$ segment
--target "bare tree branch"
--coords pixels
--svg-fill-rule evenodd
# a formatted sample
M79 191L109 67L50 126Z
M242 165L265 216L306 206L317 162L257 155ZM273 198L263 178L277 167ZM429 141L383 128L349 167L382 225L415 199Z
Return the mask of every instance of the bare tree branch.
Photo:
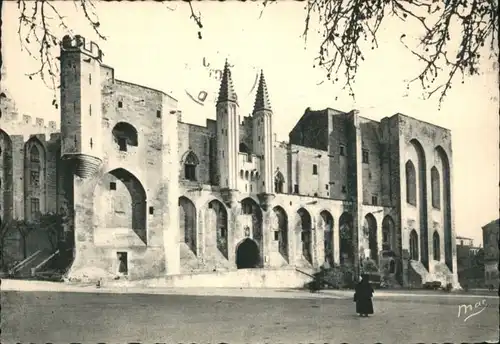
M386 17L396 17L409 24L418 23L422 32L416 48L405 42L407 35L402 32L401 41L423 65L422 70L408 82L407 89L415 82L420 83L425 100L431 97L438 92L440 107L457 75L465 76L479 74L480 54L489 40L490 58L498 58L498 0L448 0L444 2L437 0L310 0L306 7L305 30L304 34L307 39L313 14L318 15L324 40L320 46L317 63L325 69L328 78L332 80L332 73L343 73L344 87L348 89L350 95L354 97L353 85L360 64L364 59L363 51L367 48L365 42L371 43L371 50L378 46L376 38L378 30ZM451 31L459 27L462 37L452 37ZM339 81L337 75L332 82Z

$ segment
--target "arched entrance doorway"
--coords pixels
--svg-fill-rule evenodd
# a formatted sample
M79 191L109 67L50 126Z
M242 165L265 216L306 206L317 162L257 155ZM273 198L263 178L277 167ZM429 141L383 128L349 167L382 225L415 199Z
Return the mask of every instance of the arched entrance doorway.
M247 238L240 243L237 248L236 253L236 264L238 269L242 269L257 268L259 264L259 249L256 243L252 240Z

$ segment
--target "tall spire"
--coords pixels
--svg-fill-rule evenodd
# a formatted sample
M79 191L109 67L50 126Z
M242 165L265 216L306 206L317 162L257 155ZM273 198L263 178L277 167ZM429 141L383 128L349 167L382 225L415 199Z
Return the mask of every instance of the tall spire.
M238 101L236 92L235 92L228 61L226 59L222 76L221 81L217 103L229 101L237 102Z
M254 105L254 109L253 112L255 113L256 111L263 110L272 110L269 98L269 96L264 76L263 70L261 70L261 73L255 101Z

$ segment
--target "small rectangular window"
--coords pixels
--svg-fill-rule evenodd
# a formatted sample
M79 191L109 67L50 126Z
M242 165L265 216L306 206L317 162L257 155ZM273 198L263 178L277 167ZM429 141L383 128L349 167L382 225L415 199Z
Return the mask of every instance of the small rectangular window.
M89 115L92 116L92 106L93 105L89 104Z
M279 240L279 231L274 231L274 240L277 241Z
M109 186L110 190L116 190L116 183L114 182L110 182Z
M122 108L123 106L123 105L122 101L118 101L118 108Z
M378 205L378 197L374 195L373 197L372 195L372 205Z
M362 153L362 163L365 164L369 164L369 151L367 150L363 150Z
M159 110L157 110L156 115L157 118L161 118L161 111Z
M149 207L149 214L152 215L154 214L154 207L150 206L152 207Z
M317 175L318 173L318 166L315 164L313 164L313 175Z
M318 193L314 193L314 197L318 197Z
M128 273L128 253L126 252L117 252L117 256L119 267L118 266L118 271L120 274L127 275Z
M329 185L327 184L325 184L325 189L328 190L329 189Z
M294 186L294 193L298 194L299 192L299 186L300 185L296 184Z
M92 76L89 72L89 84L92 84Z
M346 186L342 186L342 193L346 193L347 191Z
M340 152L338 153L342 156L345 156L345 146L342 145L338 148L340 148Z

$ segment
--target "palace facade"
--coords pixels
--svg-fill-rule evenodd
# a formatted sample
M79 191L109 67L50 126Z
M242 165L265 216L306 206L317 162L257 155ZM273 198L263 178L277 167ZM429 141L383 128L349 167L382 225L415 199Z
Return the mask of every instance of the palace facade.
M272 134L275 121L265 77L261 74L252 115L241 118L237 95L227 63L224 68L216 108L216 120L207 120L205 127L184 123L176 100L163 92L116 79L113 68L102 64L102 53L98 46L80 36L65 36L61 44L60 67L61 72L60 129L51 121L46 127L42 119L19 118L13 104L3 92L0 138L1 217L31 220L37 213L59 212L64 214L66 232L74 241L74 261L68 274L75 279L84 278L90 268L101 278L111 278L120 272L132 279L253 268L268 270L300 268L313 269L325 264L348 264L357 269L367 256L401 285L439 279L457 284L456 252L452 190L453 173L451 135L449 130L399 114L384 118L379 122L365 118L357 111L344 112L328 108L317 112L308 108L289 134L289 142L277 142Z

